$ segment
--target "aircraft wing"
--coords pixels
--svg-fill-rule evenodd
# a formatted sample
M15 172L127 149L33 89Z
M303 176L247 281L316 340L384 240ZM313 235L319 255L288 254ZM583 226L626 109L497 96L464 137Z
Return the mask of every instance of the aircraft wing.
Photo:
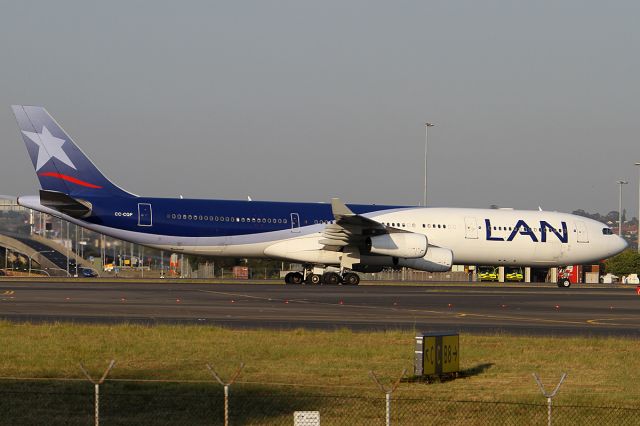
M319 242L324 245L326 250L336 251L345 246L352 246L361 247L365 245L366 238L377 235L406 231L388 227L381 223L366 217L356 214L350 209L338 198L332 198L331 206L335 222L327 225L323 234L324 238Z

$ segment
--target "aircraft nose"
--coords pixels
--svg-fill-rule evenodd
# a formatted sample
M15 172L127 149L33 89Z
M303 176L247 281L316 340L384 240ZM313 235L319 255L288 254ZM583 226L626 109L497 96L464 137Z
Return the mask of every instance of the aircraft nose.
M613 243L612 252L611 256L615 255L625 250L628 246L628 245L627 241L619 236L615 236L616 240Z

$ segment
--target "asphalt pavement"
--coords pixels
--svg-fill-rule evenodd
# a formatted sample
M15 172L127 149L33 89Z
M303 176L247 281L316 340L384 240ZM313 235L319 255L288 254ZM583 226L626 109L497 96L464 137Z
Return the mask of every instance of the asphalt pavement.
M115 280L111 282L46 282L0 281L0 318L10 321L104 323L128 322L149 324L170 323L213 325L247 328L293 328L374 330L407 329L418 331L453 330L467 332L549 335L603 335L640 337L640 297L633 288L582 288L575 286L567 289L545 286L428 285L420 286L379 285L341 286L290 286L286 285L150 283Z

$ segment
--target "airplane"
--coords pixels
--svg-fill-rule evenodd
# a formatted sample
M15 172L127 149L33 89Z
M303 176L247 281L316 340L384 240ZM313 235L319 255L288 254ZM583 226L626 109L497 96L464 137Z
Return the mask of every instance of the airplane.
M451 208L344 204L339 198L333 198L330 203L314 203L216 200L142 197L124 190L105 177L46 110L38 106L11 106L41 186L39 194L16 198L19 205L60 218L96 232L134 243L170 252L210 256L276 259L304 264L303 272L289 272L285 278L286 284L333 284L358 285L361 278L355 272L375 272L387 267L406 267L430 272L449 271L453 264L550 267L592 263L618 254L628 246L625 240L614 234L610 227L590 219L566 213L534 210Z

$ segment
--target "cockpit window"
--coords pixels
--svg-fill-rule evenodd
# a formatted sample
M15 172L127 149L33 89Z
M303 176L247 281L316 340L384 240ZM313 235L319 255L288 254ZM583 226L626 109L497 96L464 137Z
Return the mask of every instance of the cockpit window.
M603 235L613 235L613 232L611 228L603 228L602 231Z

